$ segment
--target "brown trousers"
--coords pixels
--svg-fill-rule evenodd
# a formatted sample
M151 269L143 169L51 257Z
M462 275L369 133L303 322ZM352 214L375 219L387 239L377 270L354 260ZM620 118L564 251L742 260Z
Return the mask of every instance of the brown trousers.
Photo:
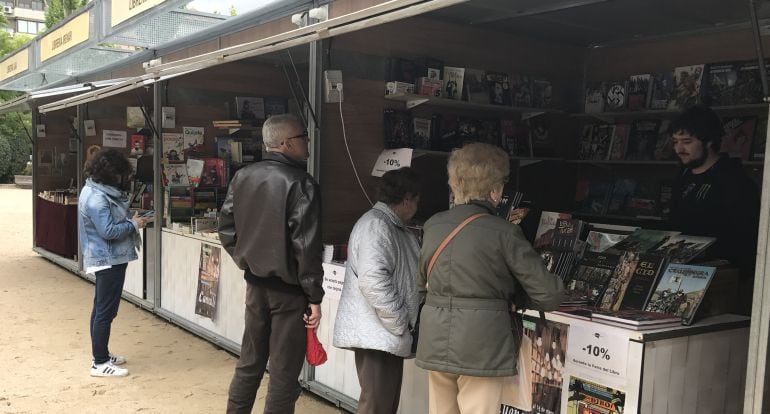
M259 386L265 372L269 356L270 368L269 382L264 414L294 414L294 406L301 392L301 388L298 380L303 364L306 348L306 329L302 318L307 305L305 297L300 293L289 293L247 284L246 300L245 326L240 357L230 386L227 410L228 414L246 414L251 413Z
M510 377L477 377L432 371L428 371L429 389L429 414L496 414L500 413L504 388L506 384L506 380L510 381Z
M403 371L403 358L382 351L365 349L354 349L355 360L361 392L358 402L357 414L394 414L398 411Z

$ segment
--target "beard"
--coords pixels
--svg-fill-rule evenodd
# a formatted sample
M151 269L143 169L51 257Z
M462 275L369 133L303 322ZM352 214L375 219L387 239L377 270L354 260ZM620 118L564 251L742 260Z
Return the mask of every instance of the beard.
M705 163L708 158L708 152L705 148L701 153L700 157L697 158L685 163L680 158L678 163L684 167L691 170L697 168L701 166Z

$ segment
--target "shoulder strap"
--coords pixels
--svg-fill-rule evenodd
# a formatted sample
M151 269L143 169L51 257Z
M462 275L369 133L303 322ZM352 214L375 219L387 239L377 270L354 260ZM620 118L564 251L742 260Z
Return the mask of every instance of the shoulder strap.
M433 268L439 256L443 251L448 244L466 225L475 220L483 216L489 215L486 213L479 213L469 217L462 222L444 239L435 252L430 261L429 264L426 278L429 278Z

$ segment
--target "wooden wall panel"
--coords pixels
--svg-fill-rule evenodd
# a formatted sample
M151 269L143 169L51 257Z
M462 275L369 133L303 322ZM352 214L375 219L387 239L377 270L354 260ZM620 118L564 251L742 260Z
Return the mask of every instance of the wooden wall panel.
M72 121L77 111L73 108L63 110L40 115L39 120L33 120L33 129L37 123L46 124L46 137L37 137L37 153L32 155L38 159L38 166L35 176L38 191L61 189L65 189L69 187L71 180L76 186L77 167L76 154L69 152L69 140L72 135L71 130ZM53 164L49 167L40 167L41 156L52 159Z

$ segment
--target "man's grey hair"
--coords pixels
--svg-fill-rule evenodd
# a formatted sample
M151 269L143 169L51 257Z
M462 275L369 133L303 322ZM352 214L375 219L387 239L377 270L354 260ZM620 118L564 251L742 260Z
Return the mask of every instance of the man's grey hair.
M279 115L273 115L264 122L262 129L262 136L264 145L268 149L279 147L286 138L289 138L288 131L291 127L297 127L302 130L302 124L297 117L291 114L281 114Z

